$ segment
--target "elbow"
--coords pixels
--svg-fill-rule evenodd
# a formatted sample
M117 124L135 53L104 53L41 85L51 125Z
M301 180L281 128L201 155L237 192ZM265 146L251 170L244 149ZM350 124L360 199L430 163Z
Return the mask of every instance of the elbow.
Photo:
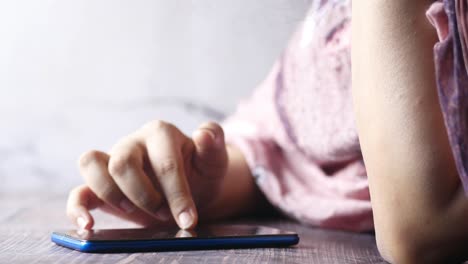
M456 238L452 237L438 236L442 232L427 229L421 228L422 222L405 225L394 226L390 228L384 229L376 227L376 239L378 250L381 255L387 262L399 264L412 263L461 263L466 260L466 248L462 245L466 245L466 240L461 242L460 237Z
M418 247L419 247L414 241L410 241L394 236L383 236L376 232L376 239L378 250L382 258L386 261L390 263L402 264L405 263L421 263L421 260L418 261L417 257Z

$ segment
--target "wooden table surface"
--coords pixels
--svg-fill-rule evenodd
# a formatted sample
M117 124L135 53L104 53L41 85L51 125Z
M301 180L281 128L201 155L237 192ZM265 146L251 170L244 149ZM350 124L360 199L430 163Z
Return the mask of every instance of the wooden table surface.
M232 221L236 223L255 224L280 228L297 232L300 237L299 245L289 248L212 250L119 254L96 254L82 253L58 246L50 241L50 235L53 230L62 229L68 229L72 227L65 215L65 207L66 195L21 194L0 194L0 263L172 263L285 263L318 263L322 264L331 263L385 263L379 255L375 243L375 237L371 234L362 234L325 230L303 226L289 220L279 218L271 219L244 219ZM97 228L112 228L129 227L129 224L96 212Z

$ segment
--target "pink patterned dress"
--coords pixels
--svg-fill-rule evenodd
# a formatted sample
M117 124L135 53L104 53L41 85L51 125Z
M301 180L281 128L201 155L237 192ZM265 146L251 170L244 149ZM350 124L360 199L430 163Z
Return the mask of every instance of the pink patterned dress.
M292 38L289 44L265 80L248 100L241 102L235 114L223 122L227 142L240 148L246 159L259 187L271 203L285 214L306 224L323 227L359 231L373 230L373 222L368 183L353 114L351 90L351 0L314 0L307 16ZM428 11L428 17L439 34L440 40L435 49L435 56L440 100L457 163L463 183L467 183L465 146L466 110L465 96L461 87L468 82L462 56L458 46L458 31L454 31L457 16L451 13L453 0L436 1Z

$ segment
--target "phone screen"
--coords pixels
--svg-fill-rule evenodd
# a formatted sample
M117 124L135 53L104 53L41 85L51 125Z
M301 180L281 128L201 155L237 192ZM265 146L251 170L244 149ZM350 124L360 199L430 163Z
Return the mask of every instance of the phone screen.
M182 230L175 227L171 228L163 228L127 229L115 229L89 230L71 230L65 232L62 234L76 239L91 241L117 241L166 239L191 238L203 238L236 237L264 236L279 235L289 235L294 233L268 227L260 226L232 225L208 225L198 227L192 230Z

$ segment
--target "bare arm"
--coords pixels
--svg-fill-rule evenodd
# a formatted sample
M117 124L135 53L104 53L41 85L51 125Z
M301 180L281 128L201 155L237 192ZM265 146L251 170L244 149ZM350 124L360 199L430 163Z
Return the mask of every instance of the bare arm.
M368 173L375 223L375 229L380 251L390 261L399 263L424 262L435 262L463 259L468 235L468 203L460 183L446 133L437 95L433 55L433 47L436 41L436 33L425 17L425 12L432 1L426 0L359 0L353 2L353 93L356 117L363 154Z

